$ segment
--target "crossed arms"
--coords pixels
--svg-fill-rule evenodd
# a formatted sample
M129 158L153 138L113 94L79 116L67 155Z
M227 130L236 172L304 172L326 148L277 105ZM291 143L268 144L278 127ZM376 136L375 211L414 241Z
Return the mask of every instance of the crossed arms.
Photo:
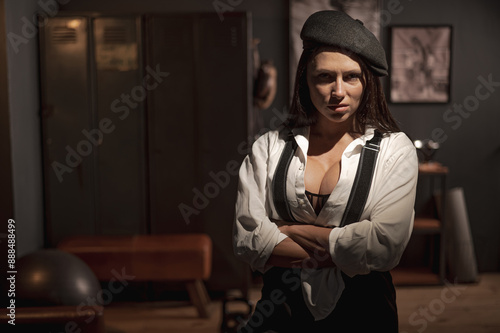
M331 267L335 266L328 251L329 235L332 229L313 225L303 224L288 224L282 221L275 221L281 232L289 236L275 246L273 251L267 262L268 265L282 267L295 267L304 265L306 261L315 260L313 264L317 267Z

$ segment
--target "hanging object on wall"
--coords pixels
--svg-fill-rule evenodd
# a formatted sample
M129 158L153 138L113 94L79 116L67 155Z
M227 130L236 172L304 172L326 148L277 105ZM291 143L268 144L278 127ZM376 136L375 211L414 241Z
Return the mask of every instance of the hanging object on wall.
M254 39L253 44L254 77L254 105L261 110L269 108L275 98L277 87L277 70L272 60L260 60L260 55L258 49L259 39Z
M394 103L448 103L450 99L450 78L452 27L448 25L426 26L408 26L392 26L390 30L391 40L391 57L390 100Z
M275 97L277 88L277 70L274 65L272 60L264 60L261 64L259 69L257 78L255 82L254 99L254 104L260 109L267 109L272 103Z

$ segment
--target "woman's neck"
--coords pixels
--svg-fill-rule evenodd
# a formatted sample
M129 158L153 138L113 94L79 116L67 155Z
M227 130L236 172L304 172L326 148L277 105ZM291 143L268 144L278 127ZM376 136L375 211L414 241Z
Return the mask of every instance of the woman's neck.
M351 134L352 125L348 124L317 121L316 123L310 126L308 156L320 156L329 152L341 154L349 144L351 142L355 139Z
M334 123L320 116L315 124L310 126L310 135L322 141L328 141L333 143L337 142L347 135L351 135L353 127L353 123L350 119L347 121L339 123Z

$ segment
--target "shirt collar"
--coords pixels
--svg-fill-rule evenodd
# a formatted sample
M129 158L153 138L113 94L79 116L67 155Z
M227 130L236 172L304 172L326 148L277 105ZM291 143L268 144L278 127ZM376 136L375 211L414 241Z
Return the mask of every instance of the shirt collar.
M374 136L375 127L367 127L364 134L352 141L347 147L344 152L345 157L350 157L355 154L360 153L362 148L366 143L369 140ZM293 128L292 132L298 145L301 149L306 156L307 154L309 144L309 140L310 126L305 127Z
M292 132L298 145L304 154L304 156L307 156L307 154L309 143L309 138L310 128L308 125L307 127L303 127L295 128L292 129Z
M371 127L367 127L364 134L354 140L350 143L346 149L345 148L344 154L346 157L350 157L355 154L360 153L362 148L366 143L369 140L374 137L374 132L375 128Z

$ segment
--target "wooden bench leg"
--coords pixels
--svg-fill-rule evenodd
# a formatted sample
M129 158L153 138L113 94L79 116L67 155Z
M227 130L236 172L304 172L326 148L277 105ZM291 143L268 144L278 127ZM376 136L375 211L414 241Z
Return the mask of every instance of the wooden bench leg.
M185 283L191 300L194 305L197 309L198 313L201 318L209 318L208 307L209 302L210 304L210 299L207 292L202 280L196 280Z

